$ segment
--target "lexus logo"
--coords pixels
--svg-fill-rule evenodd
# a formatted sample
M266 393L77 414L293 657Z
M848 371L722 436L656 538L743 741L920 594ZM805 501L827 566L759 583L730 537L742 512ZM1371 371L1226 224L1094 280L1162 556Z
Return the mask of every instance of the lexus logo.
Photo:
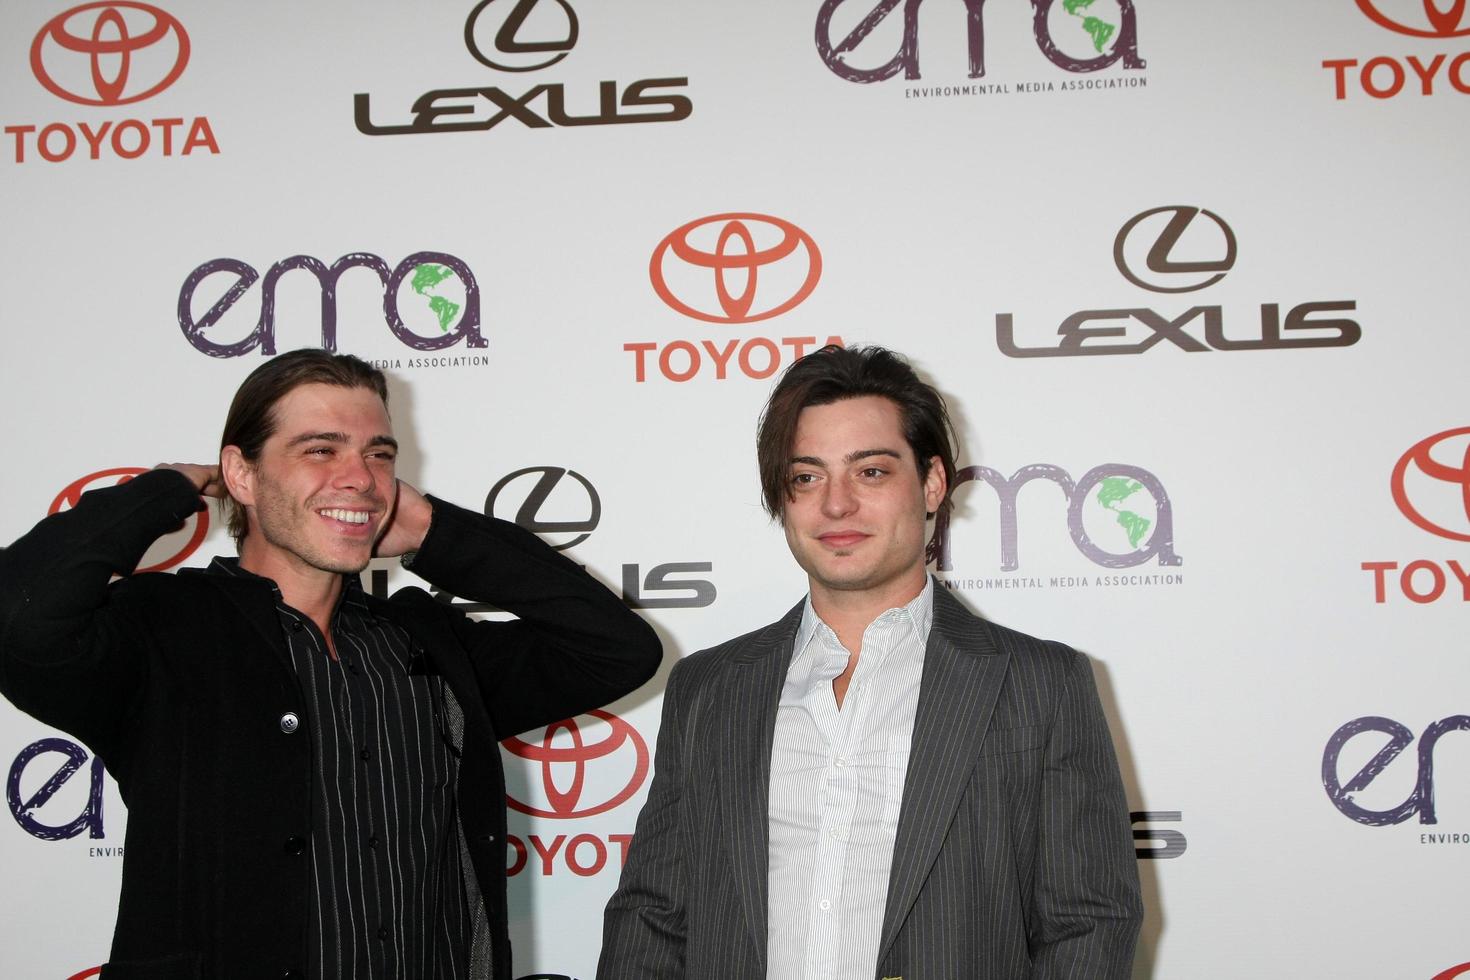
M556 550L565 550L585 541L600 523L601 507L600 497L591 483L582 474L560 467L539 466L520 469L505 476L492 487L485 500L484 513L488 516L505 518L527 530L541 535L570 533L577 536L562 542L546 542ZM570 519L546 520L542 515L550 499L560 486L571 487L574 480L585 493L585 508L568 509L564 494L556 494L558 499L554 506L564 515L571 512L585 515ZM496 508L502 493L511 483L517 483L522 502L508 518L505 507Z
M1414 26L1390 19L1378 9L1379 0L1357 0L1358 7L1372 20L1380 26L1396 32L1412 36L1434 38L1446 38L1470 35L1470 25L1465 24L1466 0L1452 0L1447 9L1441 9L1436 0L1423 0L1424 26Z
M1396 463L1391 478L1393 499L1405 517L1423 530L1452 540L1470 542L1470 426L1445 431L1428 437L1411 447Z
M547 726L540 741L527 741L512 736L500 744L512 754L537 765L532 772L539 772L540 793L534 802L506 795L509 808L531 816L558 819L586 817L608 812L632 797L645 782L649 768L649 752L646 742L631 724L604 710L594 710L576 719L570 719ZM603 737L587 741L589 719L594 724L589 727ZM596 776L588 780L589 764L595 764Z
M566 57L576 43L578 35L578 21L572 6L563 0L483 0L471 10L464 32L466 46L477 61L491 68L511 72L530 72L554 65ZM547 39L539 33L540 29L561 20L560 36ZM495 58L485 54L485 41L491 45ZM530 34L541 39L523 41L522 34ZM525 27L529 19L532 27Z
M655 291L666 304L682 314L710 323L733 324L756 322L778 316L796 307L810 295L821 276L821 255L812 237L795 225L778 217L753 213L724 213L697 219L674 230L658 244L650 260L650 277Z
M181 528L158 539L148 550L140 561L136 573L160 572L180 564L196 551L206 536L209 528L208 510L200 510L186 519ZM48 516L75 507L83 493L93 489L122 485L148 470L138 467L121 467L100 471L80 478L61 491L48 507Z
M190 49L188 36L179 21L167 12L146 3L118 0L83 4L59 14L44 25L31 44L30 66L37 80L53 95L82 105L113 106L143 101L165 90L179 78L187 65Z
M1190 206L1163 206L1146 211L1131 218L1120 230L1114 242L1114 259L1120 272L1133 284L1155 292L1178 293L1200 290L1219 282L1234 265L1236 258L1236 240L1230 227L1214 212ZM1187 234L1191 240L1181 249L1181 241ZM1179 256L1178 252L1186 252L1190 257ZM1209 221L1197 220L1202 215Z

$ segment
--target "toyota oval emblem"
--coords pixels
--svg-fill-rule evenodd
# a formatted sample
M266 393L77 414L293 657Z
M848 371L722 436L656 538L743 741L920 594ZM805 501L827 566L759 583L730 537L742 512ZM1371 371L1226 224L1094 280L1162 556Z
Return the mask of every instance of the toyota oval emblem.
M31 69L39 82L55 96L83 105L116 106L147 100L170 86L181 76L188 62L190 49L188 34L176 17L157 7L132 0L87 3L71 8L48 21L36 35L30 50Z
M595 742L587 742L578 719L569 719L547 726L539 742L512 737L502 740L502 746L513 755L540 765L531 771L539 776L544 803L519 800L507 793L507 804L512 810L536 817L566 819L592 816L610 811L632 797L645 782L649 768L649 752L646 742L631 724L605 710L593 710L578 718L593 719L606 724L607 734ZM599 771L589 780L589 763ZM591 800L584 799L590 792Z
M1470 541L1470 426L1443 431L1428 437L1411 447L1396 463L1391 480L1393 499L1405 517L1417 526L1438 536L1458 541Z
M675 229L658 244L650 260L650 277L656 293L670 307L683 314L706 322L727 324L748 323L772 318L793 309L810 295L821 276L821 253L811 236L791 222L773 216L753 213L724 213L697 219Z

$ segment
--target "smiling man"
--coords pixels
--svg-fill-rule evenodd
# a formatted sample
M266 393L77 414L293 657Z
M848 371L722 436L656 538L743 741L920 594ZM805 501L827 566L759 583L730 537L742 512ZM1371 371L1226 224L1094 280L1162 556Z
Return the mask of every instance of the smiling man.
M808 579L809 595L780 621L679 662L667 684L652 787L605 921L600 980L751 980L863 980L1127 978L1142 914L1135 858L1118 768L1086 658L1060 644L1037 640L975 617L926 575L926 521L947 508L955 473L953 434L943 399L890 350L832 346L794 363L774 388L758 429L757 451L764 501Z
M396 450L383 374L357 358L304 349L269 360L243 382L227 414L218 465L166 464L123 485L85 494L73 510L49 517L0 556L0 688L19 708L86 741L113 772L129 812L119 915L105 980L254 977L438 979L512 977L506 923L504 786L497 740L606 704L648 680L661 660L659 643L649 628L579 567L519 528L422 495L394 475ZM175 575L130 575L149 545L203 505L202 497L223 497L239 555ZM356 577L372 556L391 557L451 594L495 604L519 617L513 622L478 622L415 587L384 601L363 592Z

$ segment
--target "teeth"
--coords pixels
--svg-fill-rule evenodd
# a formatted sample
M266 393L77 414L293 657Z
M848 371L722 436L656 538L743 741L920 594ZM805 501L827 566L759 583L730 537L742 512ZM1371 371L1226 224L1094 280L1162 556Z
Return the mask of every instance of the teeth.
M349 523L358 524L366 524L370 517L370 513L339 509L325 509L318 512L324 516Z

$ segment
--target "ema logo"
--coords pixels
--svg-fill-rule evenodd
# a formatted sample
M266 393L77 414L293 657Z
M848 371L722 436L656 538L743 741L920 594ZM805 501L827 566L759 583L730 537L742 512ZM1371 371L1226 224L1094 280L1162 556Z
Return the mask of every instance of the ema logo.
M416 352L435 352L463 343L470 350L489 346L481 333L480 296L475 276L465 262L444 252L424 251L411 254L393 267L373 253L349 253L329 266L313 256L295 255L275 263L264 273L258 313L254 319L235 317L232 321L240 327L253 327L238 340L222 341L207 335L262 276L253 266L234 258L219 258L201 264L187 276L178 293L177 320L186 340L197 350L212 357L234 358L258 349L263 356L276 354L276 301L279 279L288 272L302 270L316 277L320 299L320 348L337 351L338 285L344 273L353 268L369 269L378 279L381 318L398 342ZM488 365L488 358L420 358L374 362L386 368L457 366L459 362ZM196 292L211 277L224 288L214 290L218 297L207 308L196 302Z
M80 745L65 738L44 738L25 747L12 762L6 781L6 801L11 814L19 826L32 836L47 841L72 839L86 833L92 840L105 838L103 819L103 788L104 766L100 757L91 757L85 794L80 801L80 813L69 809L64 817L50 814L56 807L47 807L60 791L64 797L76 797L63 789L89 760L89 753ZM51 754L61 755L61 765L43 769L45 775L37 786L26 789L22 784L34 784L34 780L26 779L27 772L37 760Z
M1359 796L1368 794L1371 783L1415 740L1414 731L1392 719L1376 716L1361 717L1342 725L1329 739L1323 754L1321 776L1328 798L1342 814L1361 824L1378 827L1401 824L1417 814L1420 824L1437 825L1434 784L1434 750L1440 738L1452 731L1470 731L1470 715L1454 715L1426 726L1417 748L1417 771L1412 790L1404 800L1385 809L1372 809L1364 805ZM1388 741L1363 763L1355 774L1343 783L1339 774L1340 757L1350 742L1370 732L1388 736ZM1470 835L1455 834L1453 841L1427 840L1423 843L1470 843ZM1425 834L1426 839L1442 836Z
M1391 497L1404 518L1423 531L1453 542L1470 542L1470 427L1458 427L1426 437L1409 448L1394 465L1390 480ZM1402 563L1395 561L1370 561L1361 563L1361 569L1373 573L1375 604L1388 602L1389 582L1395 580L1402 596L1415 603L1428 604L1448 595L1470 603L1470 570L1456 558L1438 560L1421 558Z
M1177 314L1144 307L1082 310L1065 317L1057 329L1055 344L1023 346L1017 342L1013 313L996 314L997 347L1008 357L1025 358L1143 354L1165 341L1185 352L1261 350L1352 346L1362 337L1360 324L1335 314L1356 310L1355 300L1305 302L1288 308L1283 319L1280 303L1261 303L1257 336L1247 338L1226 336L1222 305L1195 305ZM1236 233L1217 213L1196 206L1170 205L1147 210L1127 219L1114 239L1113 258L1120 273L1130 282L1152 292L1169 294L1199 291L1218 283L1237 263ZM1203 321L1202 339L1186 329L1196 321Z
M84 4L58 14L42 26L31 43L29 58L31 70L38 83L55 97L84 106L117 107L147 100L169 88L181 77L189 61L190 41L182 24L168 12L146 3L119 0ZM3 132L14 137L14 162L25 163L31 146L47 162L67 161L84 144L90 159L109 157L134 160L155 148L163 155L187 155L202 147L217 155L219 149L207 118L199 116L190 121L181 140L175 133L186 124L185 118L131 119L41 125L33 143L29 138L38 125L7 125Z
M1435 975L1431 980L1452 980L1470 974L1470 962L1466 962L1450 968Z
M208 510L200 510L186 519L182 528L161 537L151 545L140 561L135 573L161 572L180 564L196 551L207 535L209 526ZM51 503L47 511L49 516L76 506L84 493L91 490L125 484L148 470L138 467L119 467L96 472L76 480L60 492Z
M995 491L999 516L1000 571L1019 570L1019 499L1022 489L1036 480L1054 483L1066 501L1066 527L1075 549L1095 565L1111 569L1132 568L1153 560L1161 567L1179 567L1184 561L1174 550L1173 506L1161 481L1148 470L1125 464L1105 464L1091 468L1076 482L1063 468L1046 463L1022 467L1009 478L986 466L970 466L957 471L955 490L972 481L987 484ZM1054 587L1178 584L1183 579L1180 575L1117 575L1052 577L1048 583ZM954 569L953 540L955 529L948 514L936 518L929 550L939 572ZM944 579L942 583L951 588L1042 587L1042 578L1008 578L1004 579Z
M506 765L507 783L525 786L507 794L507 805L514 811L534 817L556 820L577 819L606 813L626 802L646 783L650 761L647 743L632 725L607 711L594 710L586 715L548 725L539 740L513 737L502 740L502 746L512 757ZM583 878L596 875L608 865L609 847L618 848L618 868L625 862L632 834L542 835L508 835L508 877L524 872L534 852L542 875L552 875L560 866Z
M784 218L752 212L727 212L694 219L674 229L657 244L650 258L649 277L655 293L669 308L689 318L724 327L770 320L792 311L811 295L821 278L823 258L816 242L806 231ZM712 374L715 380L725 380L737 371L750 379L767 379L783 366L783 348L789 349L792 362L820 346L817 336L771 338L757 336L714 340L625 343L624 350L634 354L634 380L641 383L649 379L651 363L667 381L684 382ZM841 345L842 338L829 335L824 343Z
M824 64L841 79L864 84L886 81L901 72L906 80L921 79L919 49L921 0L904 0L901 27L885 30L884 23L899 6L899 0L857 3L852 0L824 0L818 11L815 28L816 49ZM1054 66L1072 74L1088 75L1120 63L1129 71L1147 67L1138 52L1137 16L1133 0L1032 0L1032 35L1041 54ZM1007 84L986 84L906 89L905 98L1042 92L1143 86L1143 78L1078 79ZM979 79L987 75L984 9L986 0L963 0L969 79ZM897 38L897 47L874 51L881 44L870 37Z
M1444 91L1441 80L1456 92L1470 95L1470 50L1457 53L1409 54L1401 59L1388 54L1365 58L1343 58L1322 60L1322 67L1333 73L1336 100L1347 99L1351 81L1363 94L1376 99L1390 99L1409 89L1428 97ZM1470 36L1470 17L1465 0L1452 0L1446 9L1436 0L1423 0L1417 16L1390 17L1383 9L1383 0L1357 0L1357 6L1366 17L1381 28L1410 37L1442 40ZM1395 11L1414 4L1404 0L1392 6Z
M368 93L354 95L354 122L360 133L377 136L489 130L512 118L529 129L680 121L692 114L693 104L686 95L665 90L687 88L688 77L663 77L638 80L621 89L617 81L600 81L593 113L570 100L562 83L537 83L518 95L496 86L481 85L430 90L412 101L412 120L403 124L374 123ZM470 56L482 65L502 72L519 73L538 71L558 64L571 52L579 37L578 19L568 0L483 0L471 9L462 34Z

